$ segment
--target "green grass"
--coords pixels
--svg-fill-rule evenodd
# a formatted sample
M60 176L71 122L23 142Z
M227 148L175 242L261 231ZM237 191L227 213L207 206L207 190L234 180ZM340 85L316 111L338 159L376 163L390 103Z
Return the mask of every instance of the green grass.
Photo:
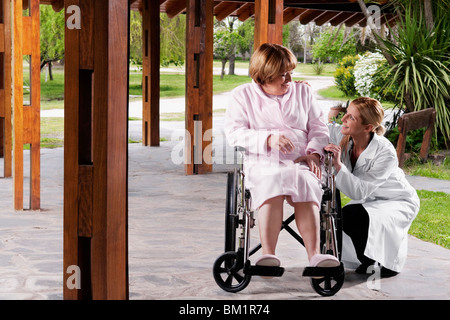
M410 159L405 162L403 170L404 170L406 174L416 176L422 176L426 177L439 179L444 180L450 180L450 158L446 157L442 163L442 164L438 166L432 163L432 161L428 161L422 165L418 160L414 159L414 160Z
M63 101L64 97L64 72L62 67L54 67L52 72L54 80L50 81L49 76L47 82L45 82L45 73L41 73L41 102L47 102L52 100Z
M64 146L64 118L58 117L42 117L41 120L41 148L55 148Z
M421 201L421 207L419 213L413 222L409 232L412 235L424 241L431 242L446 248L450 250L450 198L449 194L442 192L434 192L423 190L418 190L417 192Z
M329 64L331 63L324 64L324 68L320 75L317 75L314 69L314 65L309 63L305 64L301 63L299 63L296 68L295 71L301 73L301 75L308 76L326 76L333 77L336 69L336 64Z
M185 95L185 74L160 74L160 98L181 97ZM247 76L229 75L224 76L222 81L218 75L213 75L213 93L216 94L230 91L238 85L251 82L251 78ZM142 91L141 81L142 76L141 73L130 73L130 82L129 91L130 95L135 95L142 96Z
M356 96L354 97L347 96L334 85L330 87L319 90L318 93L320 96L333 100L343 101L352 100L356 98Z
M324 98L332 100L342 101L353 100L357 98L359 96L347 96L334 85L330 87L322 89L318 91L318 94ZM382 104L385 109L389 109L394 107L394 104L390 102L382 101L381 102Z

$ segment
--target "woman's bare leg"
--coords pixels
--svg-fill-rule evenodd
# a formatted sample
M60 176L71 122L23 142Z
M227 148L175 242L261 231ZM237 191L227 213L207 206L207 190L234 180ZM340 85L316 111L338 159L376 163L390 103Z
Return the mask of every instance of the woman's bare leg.
M259 208L258 215L258 220L260 239L262 247L262 254L270 254L275 255L275 250L281 228L283 216L283 208L284 196L278 196L265 201L263 205Z
M295 208L295 217L297 227L304 241L309 261L315 254L320 254L320 233L319 229L320 225L319 209L315 203L313 202L293 203L289 201L291 205Z

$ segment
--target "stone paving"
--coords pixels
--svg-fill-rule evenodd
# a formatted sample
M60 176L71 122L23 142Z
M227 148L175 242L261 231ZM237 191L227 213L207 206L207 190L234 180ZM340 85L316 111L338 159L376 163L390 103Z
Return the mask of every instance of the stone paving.
M303 269L307 264L306 251L286 232L281 232L277 254L286 270L282 277L269 280L253 277L247 289L235 294L224 292L215 284L212 273L212 266L216 258L223 253L226 173L233 166L226 163L234 156L223 140L222 124L224 118L217 115L214 119L214 135L215 163L213 173L195 176L185 176L183 164L176 164L182 144L176 136L182 134L184 122L161 122L161 132L169 141L161 142L161 147L144 147L140 144L129 144L129 269L130 299L151 299L260 300L335 299L339 300L356 299L374 300L397 299L450 299L450 250L410 237L408 258L404 271L396 277L378 280L374 282L347 269L343 287L334 297L322 298L310 286L309 279L301 276ZM0 299L36 300L43 299L63 299L63 149L41 149L41 211L14 211L12 201L13 183L11 178L0 178ZM450 193L449 182L412 177L407 177L417 189L440 190ZM140 121L130 121L130 138L140 139ZM258 241L258 230L253 228L251 240L255 245ZM319 101L322 107L327 108L331 102ZM286 205L285 215L292 214L291 209ZM140 112L137 104L130 112ZM29 159L25 151L24 160Z
M404 271L394 278L382 279L374 284L367 282L367 277L357 275L351 270L346 270L346 279L342 289L332 298L321 298L310 286L309 279L300 276L307 263L305 250L286 232L281 233L278 249L278 253L286 270L283 277L265 280L255 276L246 289L236 294L224 292L215 284L212 274L212 266L216 258L223 253L226 173L231 167L225 164L215 164L213 173L195 176L184 176L183 166L174 164L171 158L178 142L163 142L160 147L144 147L139 144L129 144L129 265L130 299L237 299L241 300L270 299L450 299L450 250L410 237L408 259ZM62 299L63 213L63 149L42 149L42 211L13 211L12 206L12 179L0 179L0 214L0 299ZM258 243L257 227L252 232L252 243ZM286 215L292 213L287 205Z

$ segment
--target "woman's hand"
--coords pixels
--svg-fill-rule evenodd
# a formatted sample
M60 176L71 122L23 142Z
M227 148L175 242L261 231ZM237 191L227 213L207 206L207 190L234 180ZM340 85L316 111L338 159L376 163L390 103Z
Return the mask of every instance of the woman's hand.
M293 151L294 151L295 147L291 140L283 135L270 135L267 139L267 146L271 148L274 148L280 151L285 154L289 153Z
M322 174L320 160L320 155L316 153L315 153L307 155L297 158L294 162L296 163L301 162L305 162L309 167L312 172L320 179L322 178Z
M343 165L341 161L341 147L333 144L329 144L323 149L326 151L332 152L333 154L333 165L335 168L337 173L338 172L339 172L341 168L342 164Z

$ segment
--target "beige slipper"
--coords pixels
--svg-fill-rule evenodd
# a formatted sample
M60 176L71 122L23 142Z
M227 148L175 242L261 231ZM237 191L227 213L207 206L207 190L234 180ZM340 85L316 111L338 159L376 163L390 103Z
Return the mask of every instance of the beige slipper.
M279 267L281 264L281 262L279 258L274 255L270 254L266 254L261 256L256 260L255 264L256 266L260 266ZM261 276L261 278L268 279L270 279L274 277L266 276Z

